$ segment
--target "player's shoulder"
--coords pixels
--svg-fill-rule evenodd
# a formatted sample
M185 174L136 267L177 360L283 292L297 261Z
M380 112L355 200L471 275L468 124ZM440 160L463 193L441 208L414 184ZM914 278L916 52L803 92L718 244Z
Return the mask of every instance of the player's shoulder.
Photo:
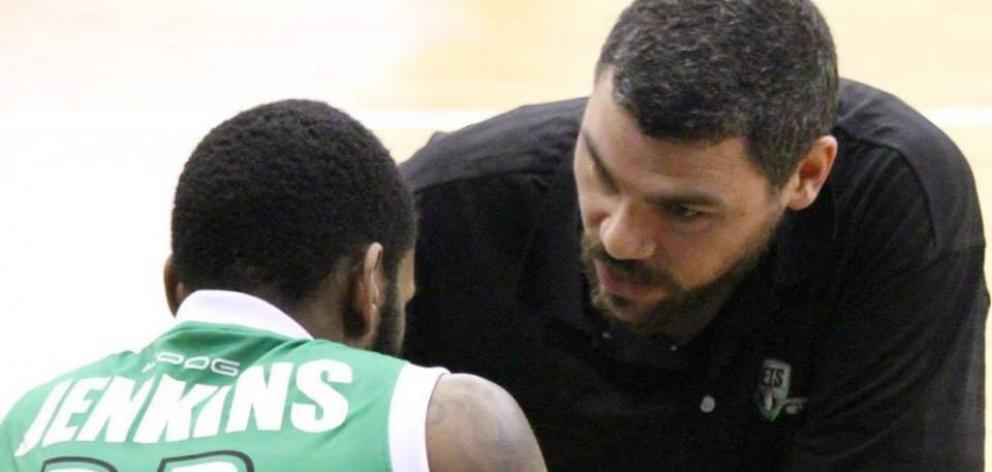
M548 173L553 171L570 153L573 148L587 99L579 98L569 100L523 106L453 132L434 134L426 145L401 165L401 172L414 191L454 181L518 172Z
M427 437L431 460L431 470L437 471L458 470L545 470L543 458L529 423L514 398L500 386L486 379L471 374L450 374L440 377L434 390L428 410Z
M123 365L133 361L137 355L131 351L123 351L118 353L105 356L99 359L66 371L43 382L26 388L26 392L21 395L11 407L4 416L3 424L5 429L15 422L30 421L46 401L50 398L60 398L78 381L85 379L108 379L120 371Z
M292 349L281 349L280 360L300 363L317 360L328 360L346 363L353 368L359 367L371 369L384 368L396 372L409 362L399 358L373 351L353 347L337 342L321 339L312 339L295 342Z
M461 373L443 375L438 381L435 396L440 400L463 397L472 401L482 408L493 406L498 408L501 403L515 402L510 394L496 383L476 375Z
M110 354L68 370L31 389L27 395L39 392L47 392L53 387L59 384L85 378L109 377L133 367L132 363L139 362L140 355L133 351L122 351Z

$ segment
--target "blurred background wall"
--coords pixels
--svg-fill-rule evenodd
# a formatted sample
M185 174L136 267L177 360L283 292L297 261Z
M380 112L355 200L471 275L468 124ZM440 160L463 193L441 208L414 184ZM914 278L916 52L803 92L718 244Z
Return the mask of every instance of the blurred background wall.
M106 353L141 346L170 325L161 286L161 266L169 251L169 214L174 183L189 152L211 127L242 109L264 102L291 97L321 99L352 113L375 131L399 161L407 158L436 130L454 129L521 104L588 94L599 46L627 0L472 0L260 1L0 0L0 363L0 416L29 387ZM967 155L976 175L988 229L992 193L992 37L983 30L992 13L989 0L821 0L819 4L833 28L843 75L889 90L918 108L950 134Z

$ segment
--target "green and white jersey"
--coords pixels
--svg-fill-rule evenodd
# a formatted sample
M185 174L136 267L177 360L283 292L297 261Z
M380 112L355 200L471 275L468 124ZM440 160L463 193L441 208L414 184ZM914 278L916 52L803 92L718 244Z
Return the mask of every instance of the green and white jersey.
M263 300L235 292L198 291L187 298L177 313L177 324L141 351L120 353L69 373L31 391L14 406L0 426L0 471L154 471L167 472L323 471L428 471L426 448L426 414L433 388L445 369L419 367L402 360L314 338L288 316Z

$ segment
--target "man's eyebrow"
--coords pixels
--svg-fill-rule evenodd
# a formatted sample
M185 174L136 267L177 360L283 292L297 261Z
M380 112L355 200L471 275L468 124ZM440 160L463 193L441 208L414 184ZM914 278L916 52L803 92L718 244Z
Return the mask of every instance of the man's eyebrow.
M617 188L616 182L609 171L606 167L601 158L598 151L591 138L585 130L582 130L580 134L580 138L588 151L599 179L613 189Z
M649 203L655 206L664 207L674 205L716 208L720 209L726 206L722 200L710 194L698 191L691 190L687 191L670 194L663 194L647 196L646 199Z
M726 205L723 200L711 194L697 190L688 190L675 193L651 195L645 198L650 204L660 207L664 207L676 205L723 209ZM582 130L579 137L588 151L599 179L613 189L617 188L614 178L604 163L597 149L588 133Z

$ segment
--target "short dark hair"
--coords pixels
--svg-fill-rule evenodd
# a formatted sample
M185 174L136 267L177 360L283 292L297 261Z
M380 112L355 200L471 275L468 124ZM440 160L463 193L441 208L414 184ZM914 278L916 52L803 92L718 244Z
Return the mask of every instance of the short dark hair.
M279 300L269 300L291 307L310 295L344 258L358 256L358 252L372 242L381 242L384 248L384 269L393 280L399 261L414 242L415 222L412 197L387 150L374 135L349 115L318 101L288 100L262 105L240 113L211 130L193 151L179 178L172 216L172 251L177 273L188 289L224 289L251 293L260 288Z
M828 134L836 115L838 82L835 50L829 28L816 6L806 0L637 0L623 12L604 44L596 68L597 81L606 69L613 70L614 99L633 114L643 132L653 137L683 141L716 141L733 137L745 137L750 158L777 189L784 185L803 155L808 152L817 137Z

